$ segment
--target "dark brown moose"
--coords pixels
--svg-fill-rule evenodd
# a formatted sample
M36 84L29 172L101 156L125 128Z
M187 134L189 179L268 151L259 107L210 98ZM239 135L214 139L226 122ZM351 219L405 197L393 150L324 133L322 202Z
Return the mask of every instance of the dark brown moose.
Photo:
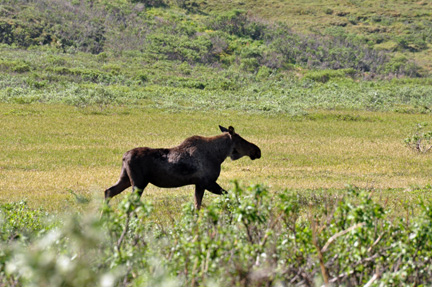
M237 160L244 156L248 156L253 160L261 157L261 152L258 146L247 141L237 134L232 126L227 129L219 125L222 135L210 137L194 136L185 139L179 146L167 149L163 148L156 149L145 147L136 148L126 152L123 157L123 161L121 173L119 181L114 185L105 191L105 199L108 200L121 192L131 186L141 195L146 186L150 183L156 186L164 188L171 188L189 185L195 185L195 205L197 209L200 209L204 191L207 190L215 194L221 194L227 192L216 183L220 174L222 162L229 156L233 160Z

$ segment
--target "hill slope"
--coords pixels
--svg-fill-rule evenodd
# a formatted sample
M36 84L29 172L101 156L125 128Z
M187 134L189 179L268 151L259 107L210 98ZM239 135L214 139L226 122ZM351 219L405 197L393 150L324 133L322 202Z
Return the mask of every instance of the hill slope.
M50 45L68 51L72 48L96 54L106 51L138 50L172 60L207 63L232 62L233 58L225 55L259 60L255 66L264 65L273 68L282 68L288 64L298 65L309 68L353 68L362 72L392 73L418 75L419 70L399 71L392 67L371 67L372 63L382 64L386 59L378 51L392 52L398 62L410 62L421 56L421 65L429 70L429 45L432 38L432 25L429 19L432 5L425 3L411 3L392 1L391 5L384 1L309 1L305 3L301 1L221 1L178 1L185 10L169 8L153 9L148 6L160 6L165 3L161 1L117 1L97 2L58 0L39 0L33 2L5 1L0 10L0 42L24 47ZM254 47L243 53L244 43L239 43L242 38ZM284 22L287 26L275 25L276 22ZM178 51L174 48L187 49L188 51ZM263 43L270 45L270 49L266 49ZM246 12L232 9L243 8ZM345 63L350 60L357 63ZM204 16L203 11L210 13Z
M429 38L425 36L422 51L410 50L410 42L399 43L393 51L378 49L377 45L385 45L388 41L379 42L366 33L355 33L354 24L335 26L330 20L315 21L313 25L306 25L314 14L325 15L322 19L340 19L349 15L338 11L343 6L320 6L312 3L333 3L324 1L310 1L306 4L298 3L298 7L309 7L309 13L296 15L284 2L270 1L221 2L211 1L177 1L170 3L155 0L128 1L124 0L104 1L38 0L29 2L11 0L3 1L0 10L0 74L0 102L61 102L81 107L96 105L103 108L111 104L130 104L179 109L233 109L251 111L302 113L311 108L343 108L429 112L432 95L427 65L419 66L411 55L428 53ZM276 16L286 8L297 17ZM353 4L350 16L362 10ZM430 4L422 5L426 12ZM230 9L234 7L247 8L242 10Z
M203 7L206 12L217 13L240 7L255 16L272 21L280 21L285 23L295 31L302 33L308 33L324 35L344 35L358 40L377 50L383 50L403 54L408 58L416 60L418 64L430 70L432 66L432 52L431 48L432 36L432 1L412 1L396 0L392 1L380 0L376 1L372 0L324 0L312 0L308 1L296 0L288 1L278 0L270 1L266 0L262 1L224 0L219 1L208 0Z

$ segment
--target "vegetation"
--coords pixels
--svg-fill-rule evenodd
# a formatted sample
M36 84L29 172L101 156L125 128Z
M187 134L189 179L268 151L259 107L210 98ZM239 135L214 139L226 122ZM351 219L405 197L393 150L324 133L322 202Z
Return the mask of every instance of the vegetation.
M153 209L151 204L141 201L135 193L122 200L116 209L104 205L102 216L76 215L66 220L55 220L60 226L41 224L47 217L37 211L29 212L23 202L17 206L1 205L0 212L3 228L0 259L0 283L12 286L252 286L294 285L313 286L321 284L385 286L416 285L430 281L431 272L431 206L422 202L414 215L411 203L401 205L407 216L395 219L388 215L390 210L375 202L373 192L350 187L336 197L325 195L321 197L310 198L285 192L273 193L258 185L244 189L236 184L228 195L219 197L199 213L194 210L192 203L184 204L180 219L174 221L168 226L149 220ZM15 224L14 218L34 224L30 226ZM431 193L430 187L418 192Z
M376 50L387 51L398 57L398 55L409 59L413 59L430 71L432 60L430 51L431 37L431 25L429 19L432 12L432 4L427 1L410 1L396 0L392 1L354 0L347 0L303 1L299 0L287 1L278 0L272 1L261 1L261 5L254 1L222 1L208 0L202 6L205 11L212 13L221 13L226 10L241 7L255 17L275 21L280 21L285 23L295 31L299 33L316 35L335 36L342 37L352 43L363 44Z
M405 142L409 148L417 152L422 153L426 153L430 151L432 147L432 131L426 129L428 125L428 123L418 123L416 126L415 132L410 136L405 139Z
M99 106L101 110L110 105L121 105L154 107L172 110L237 110L255 112L301 114L312 108L331 109L335 108L428 113L430 109L431 97L431 87L429 78L362 81L351 78L355 70L349 69L336 70L300 71L301 79L275 72L265 66L261 66L256 73L248 73L234 67L222 70L205 65L194 66L184 62L175 66L166 61L157 61L152 64L146 64L139 61L139 56L121 56L113 58L80 53L72 55L59 53L18 50L8 47L1 47L3 61L0 64L4 72L0 82L0 101L12 103L30 103L34 102L53 103L62 103L78 107Z
M431 284L431 211L430 200L431 148L430 113L432 108L431 5L428 1L327 0L323 1L103 0L0 0L0 256L0 286L318 286L331 284L349 286L419 286ZM136 146L171 147L192 134L213 135L218 132L217 124L235 125L241 135L262 147L263 158L257 161L224 162L219 183L226 188L233 179L252 186L245 188L236 183L226 196L219 197L206 193L203 210L196 212L192 206L192 191L188 187L165 191L149 185L141 200L126 192L111 201L111 206L100 206L102 191L117 180L123 152Z
M21 103L42 102L64 103L80 107L95 105L102 109L109 105L137 105L179 110L188 109L231 109L256 112L300 114L311 108L334 108L412 112L429 112L431 98L429 71L427 67L419 65L408 54L394 53L378 50L372 46L339 34L303 34L290 29L286 24L266 22L240 10L232 10L216 14L204 14L191 2L187 1L177 7L179 3L110 1L106 2L55 0L25 1L3 1L0 22L4 27L0 40L5 45L1 46L0 70L2 74L0 81L0 101Z

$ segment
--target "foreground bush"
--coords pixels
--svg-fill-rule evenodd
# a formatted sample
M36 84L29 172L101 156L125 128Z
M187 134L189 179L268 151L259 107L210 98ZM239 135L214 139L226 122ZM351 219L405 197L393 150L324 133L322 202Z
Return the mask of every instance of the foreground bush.
M340 195L308 198L286 192L275 194L258 185L244 189L236 185L227 195L220 197L197 213L192 204L186 204L181 215L170 224L163 224L161 220L152 220L152 205L141 201L134 193L127 197L115 208L104 205L101 216L84 216L74 215L63 221L59 229L55 224L38 225L49 217L39 211L32 211L24 206L17 208L15 213L10 213L10 205L1 205L0 210L1 225L12 226L13 219L25 214L30 226L37 228L42 232L35 232L20 224L2 230L0 258L0 285L17 286L320 286L325 283L348 286L400 286L404 285L417 286L431 282L432 234L432 206L420 204L420 214L415 218L395 219L390 217L384 208L372 200L370 192L350 187ZM28 240L18 240L16 234L28 235Z

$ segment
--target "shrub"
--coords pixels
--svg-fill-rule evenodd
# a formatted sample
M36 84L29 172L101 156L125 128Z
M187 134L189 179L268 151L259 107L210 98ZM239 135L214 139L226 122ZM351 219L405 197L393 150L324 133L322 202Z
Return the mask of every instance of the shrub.
M306 72L304 77L311 80L324 83L328 82L331 79L340 78L344 78L348 76L352 76L356 74L354 69L342 69L340 70L323 70Z
M46 221L48 218L48 214L41 209L35 210L30 209L25 201L21 201L14 203L9 203L0 205L0 238L2 242L8 242L16 240L25 241L38 236L40 232L44 233L44 227L50 227L46 225Z
M145 84L148 80L149 79L148 75L144 73L141 73L136 76L136 80L141 84Z
M256 77L257 80L261 80L266 79L272 74L272 70L266 66L261 66L258 71Z
M208 37L204 35L193 37L189 37L185 35L159 34L152 34L147 38L149 42L148 51L152 53L157 57L161 55L165 57L165 59L191 63L200 62L211 62L210 50L212 46L212 43Z
M286 25L268 23L252 17L242 10L234 10L217 15L191 17L184 11L165 9L145 9L145 7L163 5L163 1L132 1L135 5L122 1L109 2L105 1L96 3L85 1L42 0L21 5L19 1L8 2L15 4L13 8L3 10L7 20L0 22L0 42L25 47L45 45L70 53L80 51L96 54L101 54L98 59L101 63L107 61L106 49L118 54L133 52L153 60L161 60L186 61L190 64L239 65L247 73L256 73L259 67L264 65L271 69L289 68L293 65L311 69L355 69L358 73L366 72L382 76L383 74L421 76L422 72L414 62L409 61L405 64L397 61L389 64L390 55L384 51L376 51L367 47L367 40L359 36L345 33L342 29L326 31L326 35L306 35L292 32ZM423 37L402 37L397 45L407 48L423 49L428 41L425 33ZM191 11L201 4L196 1L172 1ZM32 22L27 19L37 19ZM413 28L413 33L419 33ZM250 50L256 50L251 55Z
M166 1L164 0L131 0L132 3L141 3L145 5L147 7L157 7L166 6Z
M248 17L245 11L236 9L222 14L213 19L209 19L208 25L210 29L215 30L221 30L233 35L241 37L247 37L256 40L262 39L264 35L267 28L265 24L253 20Z
M414 62L409 60L404 56L398 56L393 58L387 63L383 67L385 74L392 74L397 76L401 76L406 75L412 77L416 77L420 76L422 72L419 66L417 66Z
M17 65L11 68L11 70L12 72L21 73L29 72L30 70L30 66L24 63L23 63L19 65Z
M427 129L427 128L429 124L427 123L420 123L418 124L417 124L413 133L408 137L404 140L404 141L408 148L416 152L421 153L426 153L431 151L432 147L432 130Z
M25 62L17 60L11 60L13 61L5 60L0 60L0 69L4 70L8 70L12 72L19 73L23 73L28 72L31 70L30 65Z

